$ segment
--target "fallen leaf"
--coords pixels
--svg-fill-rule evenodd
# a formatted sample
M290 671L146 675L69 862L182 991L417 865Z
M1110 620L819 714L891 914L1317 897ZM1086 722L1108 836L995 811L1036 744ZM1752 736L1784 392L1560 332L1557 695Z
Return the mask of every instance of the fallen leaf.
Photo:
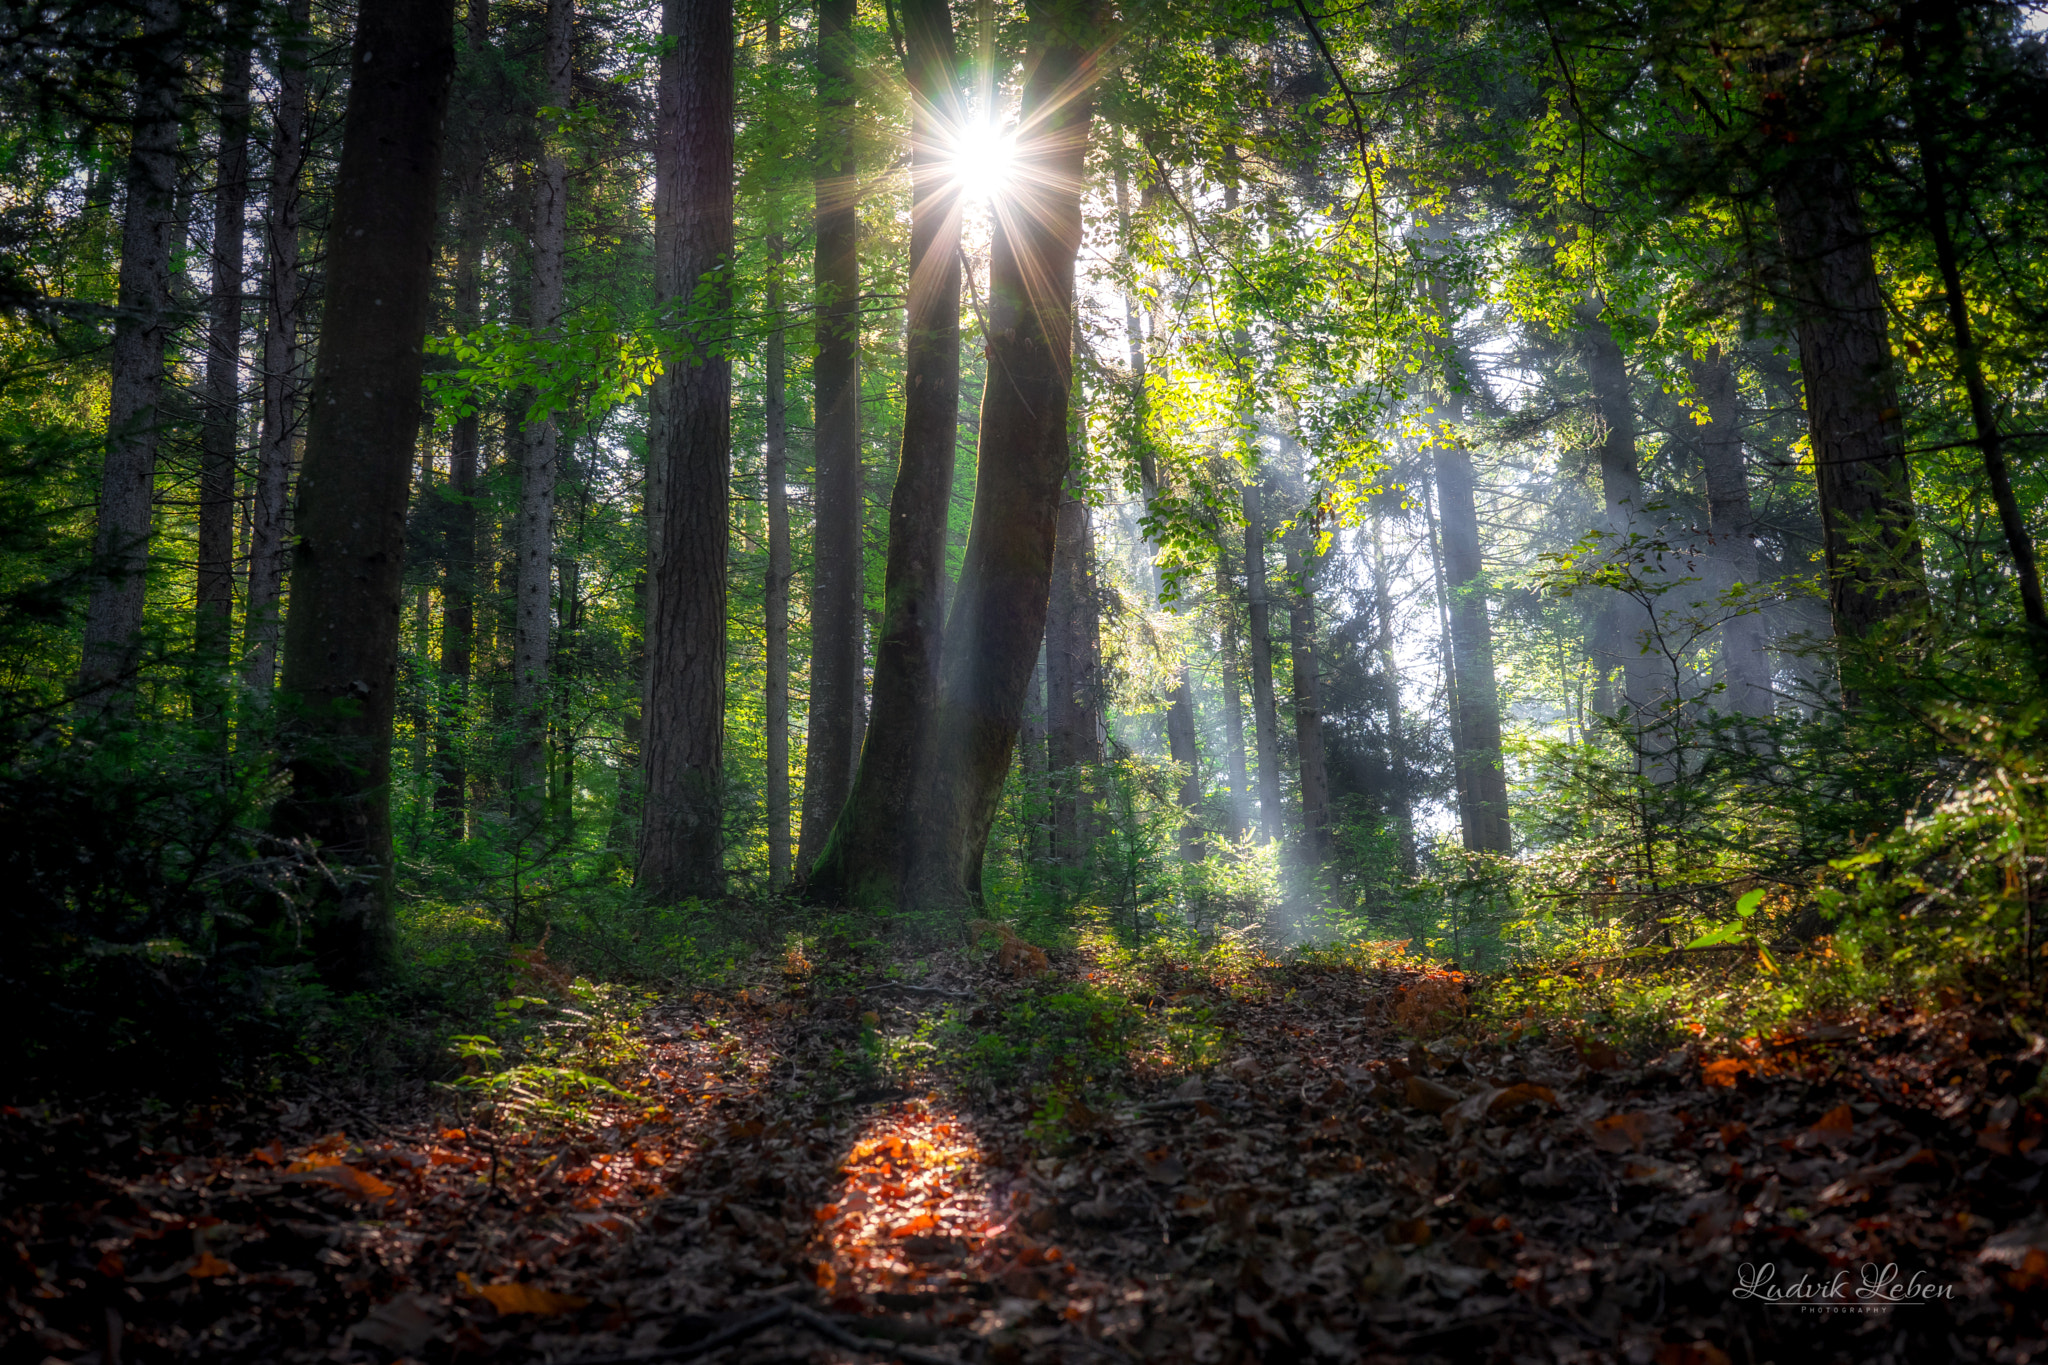
M215 1256L211 1252L201 1251L185 1273L192 1278L208 1278L236 1274L238 1269L228 1262Z
M1459 1104L1464 1097L1459 1092L1423 1076L1412 1075L1406 1079L1406 1099L1408 1104L1427 1113L1441 1114Z
M409 1355L423 1350L429 1342L441 1334L442 1322L436 1301L424 1295L407 1294L371 1308L365 1318L348 1329L348 1339L381 1347L396 1354Z
M1754 1068L1750 1063L1736 1059L1724 1059L1705 1064L1701 1070L1702 1083L1710 1087L1735 1087L1740 1076L1752 1072Z
M560 1293L526 1283L508 1282L473 1287L474 1293L492 1303L500 1315L530 1314L549 1316L562 1314L583 1308L591 1301L585 1296Z
M1185 1178L1185 1168L1177 1156L1168 1149L1162 1148L1141 1155L1140 1165L1146 1179L1156 1183L1170 1185L1178 1183Z
M286 1178L332 1186L355 1198L374 1200L387 1198L395 1193L395 1188L375 1175L341 1163L335 1163L309 1169L295 1169L287 1173Z
M1640 1112L1629 1112L1607 1116L1595 1121L1591 1126L1592 1139L1595 1145L1606 1152L1615 1153L1641 1149L1649 1137L1652 1125L1648 1115Z
M1431 1229L1427 1218L1419 1217L1412 1219L1395 1221L1388 1226L1387 1240L1392 1244L1421 1246L1429 1243L1431 1239Z
M1850 1106L1846 1103L1837 1106L1829 1111L1808 1130L1816 1137L1825 1141L1838 1142L1847 1140L1854 1135L1854 1116Z

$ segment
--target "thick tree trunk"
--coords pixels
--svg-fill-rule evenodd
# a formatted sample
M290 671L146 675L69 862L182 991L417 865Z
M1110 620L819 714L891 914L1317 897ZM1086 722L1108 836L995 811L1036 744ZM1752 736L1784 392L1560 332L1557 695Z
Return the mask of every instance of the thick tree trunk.
M1372 550L1374 603L1377 630L1376 647L1386 690L1388 770L1392 787L1390 803L1404 876L1412 879L1418 872L1416 841L1411 794L1412 786L1407 759L1399 668L1396 660L1391 578L1383 544L1381 519L1376 511L1369 525Z
M1723 570L1710 584L1717 592L1735 584L1756 587L1758 566L1753 516L1743 452L1740 405L1735 373L1725 353L1718 346L1691 366L1693 382L1710 420L1696 434L1706 488L1709 535L1713 544L1712 561ZM1771 677L1761 618L1753 612L1730 617L1720 628L1726 708L1737 715L1769 716L1773 709Z
M195 644L204 665L215 669L225 663L232 638L236 461L240 439L241 352L244 290L243 273L250 131L251 48L242 46L225 53L219 98L219 148L216 160L214 227L210 264L212 291L208 336L198 516Z
M1258 769L1260 843L1268 843L1282 837L1278 725L1273 677L1269 590L1266 564L1267 528L1264 520L1262 479L1255 475L1242 489L1248 630Z
M280 43L264 231L267 262L262 384L262 417L251 519L248 586L244 611L245 646L244 685L259 707L266 704L274 686L281 629L279 607L287 555L289 495L294 448L300 433L300 355L298 336L301 308L299 221L307 95L302 33L310 12L310 0L290 0L287 35Z
M468 777L457 730L457 719L466 712L472 667L477 583L477 485L481 461L481 422L474 409L456 418L451 427L447 517L440 665L444 714L435 734L437 783L435 809L447 814L458 837L466 837ZM486 163L479 144L463 148L467 156L461 179L454 289L455 326L464 334L476 331L482 320L482 256L488 215L484 200ZM469 0L465 38L473 61L485 51L489 28L489 0Z
M170 252L177 216L179 120L185 77L183 53L176 36L183 20L180 0L146 0L141 12L145 42L136 46L135 97L120 253L119 303L110 368L109 411L92 567L96 582L88 600L78 684L82 712L95 713L126 705L128 679L137 664L147 582L161 398L171 314Z
M663 36L676 44L663 56L658 113L655 282L658 305L677 320L698 300L715 320L695 338L692 355L673 359L653 392L660 445L650 447L650 461L659 464L659 522L652 535L642 740L643 806L638 885L659 901L723 891L723 754L731 373L726 356L726 296L698 297L717 288L715 272L734 244L734 14L730 3L663 0Z
M298 500L283 675L292 786L274 815L279 832L318 841L328 867L345 878L316 916L312 947L323 977L340 989L375 980L385 970L392 944L389 780L398 655L405 520L420 399L424 336L431 302L443 125L453 58L452 8L397 0L361 0L353 46L350 86L327 257L328 290Z
M1836 637L1845 641L1859 639L1890 618L1920 613L1927 599L1883 296L1850 170L1838 157L1822 156L1803 164L1772 186L1781 239L1788 262L1823 533L1825 573Z
M548 680L552 634L554 508L559 470L559 429L553 411L541 411L530 417L522 434L519 501L511 538L515 563L514 624L511 699L514 731L510 797L515 829L522 839L536 836L544 819ZM542 129L543 152L533 205L531 332L542 343L558 339L565 305L564 278L567 225L568 171L558 130ZM574 0L548 0L542 57L545 105L566 109L572 98L571 55L574 20Z
M1435 475L1442 526L1451 641L1457 684L1456 762L1459 773L1462 834L1467 849L1510 853L1511 843L1495 664L1476 509L1474 472L1469 451L1461 440L1435 447Z
M1634 533L1648 533L1637 451L1635 411L1626 362L1597 301L1581 305L1579 340L1602 430L1599 461L1605 530L1619 547ZM1624 700L1637 713L1648 713L1661 687L1655 662L1645 652L1644 632L1653 625L1648 614L1638 601L1615 593L1600 605L1592 651L1600 676L1599 692L1611 699L1611 673L1618 667L1622 673ZM1610 699L1601 709L1613 714L1619 710Z
M897 903L908 867L907 831L897 813L913 806L928 769L928 725L936 699L944 628L946 546L957 437L960 384L960 194L952 163L952 136L961 116L955 39L946 0L905 0L906 70L912 101L912 195L903 440L891 503L883 614L876 640L873 702L851 792L811 873L812 893L821 898L877 907Z
M855 89L854 0L819 0L817 45L819 123L815 181L817 350L814 360L814 536L810 680L805 775L796 875L806 880L847 800L858 755L855 740L862 676L862 498L860 444L858 177L854 140Z
M1237 588L1229 568L1227 548L1219 544L1217 558L1217 608L1220 626L1220 669L1224 708L1225 734L1232 783L1227 804L1228 831L1233 842L1244 839L1251 791L1245 737L1242 682L1239 665L1241 646L1238 634L1235 605L1238 598Z
M1288 538L1286 565L1290 577L1289 612L1293 696L1300 790L1303 810L1303 863L1316 866L1327 860L1331 852L1329 793L1323 734L1314 591L1315 576L1321 560L1313 543L1314 530L1303 526Z
M956 908L979 899L982 858L1013 750L1045 620L1061 492L1069 461L1068 428L1074 265L1081 238L1080 202L1096 75L1092 6L1070 2L1036 13L1020 114L1019 169L997 218L992 249L988 375L981 417L975 506L966 554L947 629L939 709L934 719L933 778L920 819L911 893L917 903Z

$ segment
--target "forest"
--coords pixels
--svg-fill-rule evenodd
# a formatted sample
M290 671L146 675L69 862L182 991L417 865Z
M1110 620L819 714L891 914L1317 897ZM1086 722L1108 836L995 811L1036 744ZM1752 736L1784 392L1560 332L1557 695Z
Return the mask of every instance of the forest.
M843 1362L2024 1362L2048 1353L2048 646L2038 538L2048 526L2048 3L1994 0L6 0L0 26L0 878L0 1362Z

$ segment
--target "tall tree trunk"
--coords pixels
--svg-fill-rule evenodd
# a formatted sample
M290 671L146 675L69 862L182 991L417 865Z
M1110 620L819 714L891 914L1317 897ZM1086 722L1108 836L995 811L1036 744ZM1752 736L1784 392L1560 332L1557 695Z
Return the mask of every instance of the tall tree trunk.
M1093 544L1091 520L1084 490L1070 471L1065 493L1058 507L1045 632L1049 768L1054 798L1053 821L1054 857L1070 868L1082 867L1092 835L1088 789L1093 767L1102 761L1098 730L1100 682L1096 667L1097 652L1092 574Z
M1293 695L1300 789L1303 811L1303 862L1315 866L1327 860L1331 852L1329 792L1324 744L1315 612L1314 581L1321 558L1314 545L1314 527L1303 526L1287 539L1286 562L1290 578L1289 613Z
M734 15L731 3L663 0L663 36L676 44L662 58L658 115L655 290L660 308L678 321L696 298L716 321L696 338L692 363L671 362L652 395L662 419L652 425L662 441L649 455L660 468L659 524L652 539L642 752L644 805L638 884L658 900L723 891L722 808L731 371L725 355L727 299L715 273L734 244Z
M210 264L212 282L206 370L198 517L195 643L204 667L216 668L225 663L232 638L236 458L240 441L241 352L243 313L244 216L247 200L252 50L240 44L224 55L219 98L219 149L217 154L213 237Z
M516 832L523 839L536 836L544 819L548 680L553 624L553 528L560 441L554 412L545 409L530 417L523 432L519 502L511 539L515 564L514 635L511 696L515 734L511 768L511 805ZM540 174L535 181L531 329L536 339L544 343L558 339L564 310L568 180L560 130L544 127ZM548 0L542 58L547 107L566 110L572 99L571 53L574 22L574 0Z
M1383 544L1381 518L1375 510L1370 523L1370 539L1372 550L1374 603L1377 631L1376 647L1386 690L1388 768L1392 786L1391 803L1403 875L1412 879L1418 872L1416 841L1411 794L1412 788L1405 742L1400 677L1395 651L1391 578Z
M790 885L792 872L791 793L789 766L789 674L788 629L792 572L787 469L786 337L782 277L786 248L777 220L770 236L766 308L773 321L766 348L764 382L765 470L769 546L765 595L765 722L768 840L771 890L781 891Z
M1217 604L1220 626L1220 669L1224 708L1225 734L1231 778L1227 815L1229 835L1234 842L1244 839L1251 790L1246 748L1243 709L1243 687L1239 669L1240 647L1235 606L1239 596L1229 566L1227 548L1218 544L1216 580Z
M179 122L185 78L180 0L145 0L142 10L143 42L135 47L134 104L120 253L119 306L110 369L109 412L93 558L95 584L88 601L78 682L81 711L91 714L126 705L128 677L137 665L146 592L165 350L171 323L170 255L177 214Z
M1096 77L1091 0L1067 0L1035 14L1021 109L1018 169L995 227L991 253L988 371L980 422L976 498L966 554L947 629L939 708L934 720L933 769L918 827L911 895L917 902L955 908L979 900L982 858L1021 722L1024 698L1044 632L1057 517L1070 454L1067 429L1075 258L1082 238L1080 204Z
M1021 726L1021 762L1028 799L1025 848L1027 864L1035 880L1040 874L1035 870L1038 863L1051 857L1052 822L1050 808L1040 809L1041 803L1048 801L1049 741L1045 658L1042 651L1028 686Z
M1627 364L1596 299L1579 307L1579 343L1603 431L1599 459L1605 530L1619 547L1634 533L1648 533L1637 451L1635 412ZM1645 653L1643 634L1653 623L1638 601L1616 593L1600 605L1593 651L1604 689L1614 668L1621 668L1625 699L1634 712L1648 714L1660 687L1655 662ZM1606 710L1620 711L1610 703Z
M1435 447L1435 475L1443 534L1443 552L1457 690L1456 762L1460 776L1461 822L1465 846L1474 851L1511 852L1511 841L1495 665L1476 510L1473 467L1469 450L1462 439Z
M1964 37L1963 22L1945 6L1933 7L1923 3L1914 6L1904 48L1913 85L1914 132L1925 189L1927 222L1943 284L1952 351L1969 400L1973 430L2013 564L2037 680L2048 687L2048 615L2034 545L2014 489L1992 396L1984 374L1951 225L1951 214L1968 208L1967 184L1958 187L1964 204L1951 208L1949 158L1941 136L1936 101L1929 95L1926 67L1930 29L1935 29L1935 42L1953 44Z
M946 544L956 449L960 387L960 189L954 173L952 137L962 115L955 39L947 0L905 0L906 68L912 104L912 197L903 438L891 504L882 619L876 641L872 707L852 789L810 874L813 895L877 908L898 902L908 867L907 831L896 814L913 805L927 764L928 723L936 700L944 628Z
M291 787L273 817L280 832L318 841L328 868L344 876L317 915L312 944L321 975L338 988L375 980L385 970L392 945L390 759L397 676L406 508L420 404L424 336L431 302L443 125L453 61L452 7L397 0L361 0L327 256L328 289L299 493L282 687L290 719Z
M1180 854L1184 861L1198 861L1202 855L1200 829L1195 818L1202 796L1192 686L1185 663L1176 669L1166 718L1170 758L1183 770L1178 792L1179 802L1188 817L1181 827ZM1142 492L1148 516L1158 493L1158 473L1148 431L1149 404L1147 347L1137 299L1127 291L1123 299L1126 336L1139 435ZM1115 199L1121 238L1128 243L1132 234L1127 177L1120 163L1115 170ZM1161 546L1151 542L1153 600L1164 607L1164 571L1160 562Z
M281 628L279 605L286 561L290 480L294 447L300 432L299 320L301 316L299 222L307 95L304 45L311 0L290 0L285 31L280 38L264 232L267 261L262 386L262 418L251 520L249 579L245 605L245 686L259 706L266 704L274 685Z
M1725 581L1713 586L1756 585L1758 563L1755 544L1755 527L1744 460L1740 406L1735 373L1725 352L1716 347L1690 365L1694 386L1707 411L1708 421L1697 437L1707 495L1708 529L1714 548L1712 560L1724 570ZM1737 715L1770 716L1773 708L1771 678L1761 618L1751 611L1725 620L1720 629L1726 707Z
M449 816L457 836L466 837L468 776L457 729L458 718L466 713L473 658L477 580L477 487L481 458L481 421L474 407L453 420L450 433L450 473L447 496L440 668L444 714L435 734L437 782L434 806ZM455 326L464 335L478 330L482 320L482 256L488 220L484 199L486 163L472 117L472 145L463 148L466 156L460 183L454 289ZM468 0L466 44L473 62L485 52L489 30L489 0Z
M815 190L816 355L814 359L814 536L810 686L805 776L796 873L806 880L848 796L858 755L854 739L862 676L862 588L859 331L858 174L854 143L855 97L854 0L819 0L817 44L819 119Z
M1266 564L1267 530L1263 512L1263 479L1256 475L1243 486L1242 503L1245 522L1246 592L1260 807L1260 842L1267 843L1282 837L1278 725L1273 678L1269 588Z
M1883 296L1850 170L1838 157L1824 155L1802 164L1773 184L1773 198L1790 276L1823 533L1825 573L1836 638L1858 640L1891 617L1916 615L1926 606L1926 592Z

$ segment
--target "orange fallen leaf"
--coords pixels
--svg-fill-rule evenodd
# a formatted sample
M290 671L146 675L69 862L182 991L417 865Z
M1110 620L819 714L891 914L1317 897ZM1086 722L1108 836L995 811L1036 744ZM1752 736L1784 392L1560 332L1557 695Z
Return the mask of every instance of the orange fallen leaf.
M215 1256L210 1252L202 1251L187 1270L187 1275L192 1278L208 1278L236 1274L238 1270L233 1265Z
M1709 1087L1735 1087L1740 1076L1751 1072L1753 1068L1750 1063L1736 1059L1724 1059L1708 1063L1702 1067L1702 1082Z
M474 1293L490 1302L500 1315L530 1314L539 1315L556 1315L581 1309L591 1302L587 1297L560 1293L526 1283L508 1282L480 1286L470 1285Z
M937 1219L929 1214L921 1214L891 1229L891 1236L900 1238L911 1236L928 1231L939 1226Z
M448 1142L462 1141L466 1139L466 1131L457 1127L441 1130L438 1136L441 1141Z
M270 1166L275 1166L284 1162L285 1153L281 1141L273 1140L269 1145L251 1151L251 1159Z
M594 1167L586 1166L565 1171L561 1175L562 1182L571 1185L580 1185L587 1184L595 1178L597 1173Z
M1410 1075L1406 1082L1406 1099L1408 1104L1429 1113L1440 1114L1458 1104L1464 1097L1458 1092L1422 1076Z
M332 1186L353 1197L372 1200L388 1198L395 1193L395 1188L375 1175L341 1163L335 1163L304 1169L297 1163L288 1175L304 1181Z
M1846 1139L1854 1134L1854 1116L1850 1106L1845 1103L1832 1109L1813 1125L1810 1131L1823 1139Z
M1428 1244L1431 1239L1431 1229L1426 1217L1396 1221L1388 1227L1388 1241L1395 1244L1420 1246Z
M1605 1151L1616 1153L1641 1149L1651 1131L1649 1117L1639 1111L1612 1115L1595 1121L1592 1127L1592 1139L1595 1145Z

